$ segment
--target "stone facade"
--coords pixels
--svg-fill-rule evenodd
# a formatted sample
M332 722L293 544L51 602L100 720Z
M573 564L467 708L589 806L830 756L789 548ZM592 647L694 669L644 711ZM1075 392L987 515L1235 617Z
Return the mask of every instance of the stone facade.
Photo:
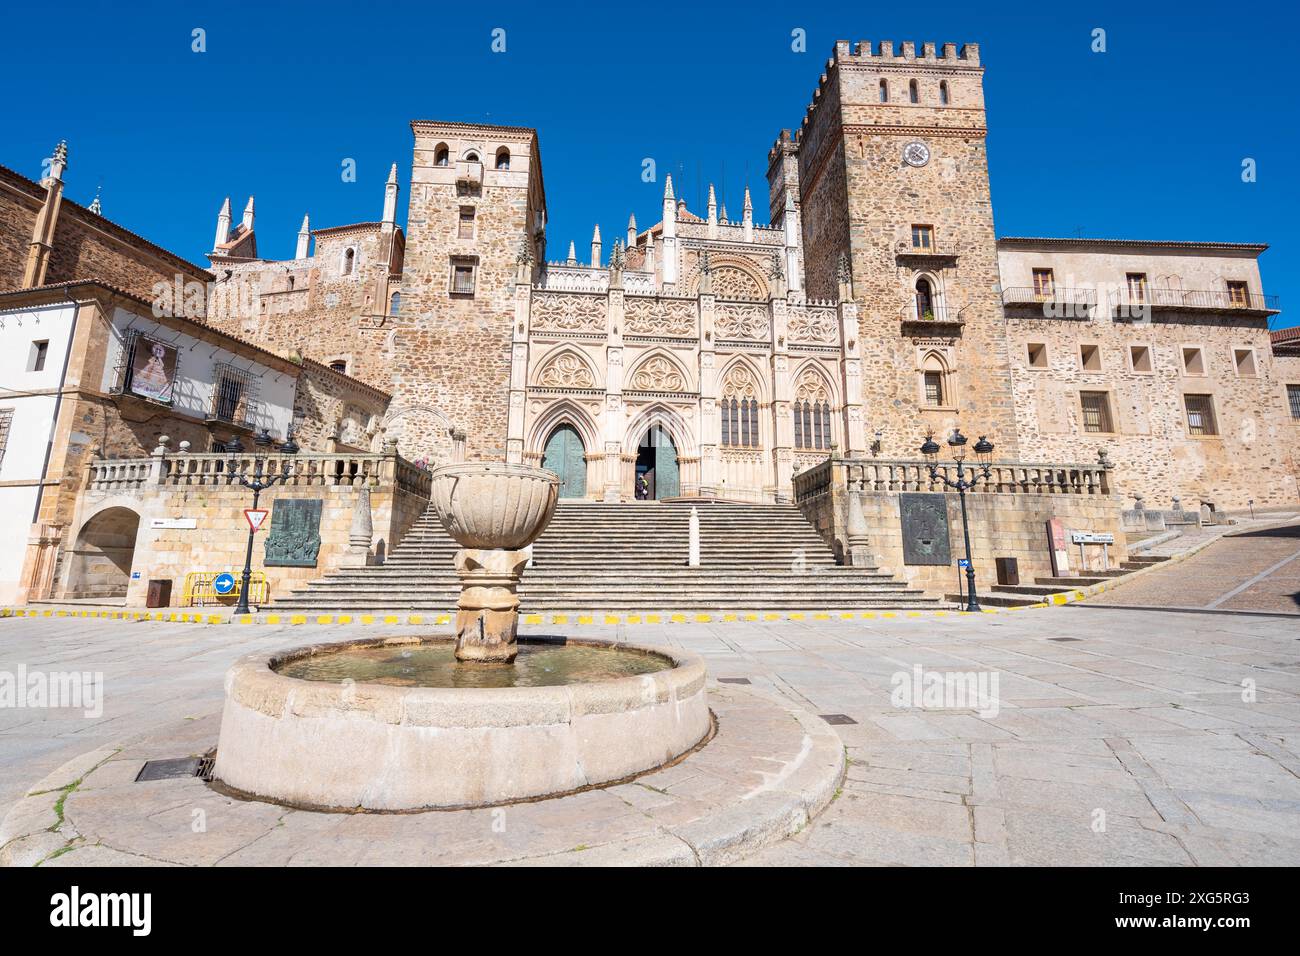
M1091 459L1103 448L1115 466L1117 492L1126 497L1143 496L1147 508L1168 508L1177 496L1188 509L1204 503L1217 510L1242 510L1252 498L1257 505L1276 505L1297 500L1297 473L1283 359L1274 356L1267 325L1275 304L1262 292L1257 257L1266 248L1258 245L1108 242L1096 240L1002 239L999 244L1007 338L1013 358L1017 427L1023 444L1049 459L1081 454Z

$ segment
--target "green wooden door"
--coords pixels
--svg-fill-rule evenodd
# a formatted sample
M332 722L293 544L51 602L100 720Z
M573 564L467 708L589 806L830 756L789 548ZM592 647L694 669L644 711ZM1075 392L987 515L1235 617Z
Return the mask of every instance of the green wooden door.
M680 496L680 475L676 449L667 432L657 425L652 431L652 438L655 450L655 468L654 497L658 499L671 498Z
M572 426L565 424L556 427L547 440L542 463L543 467L554 472L561 478L560 498L580 498L586 496L586 465L582 440Z

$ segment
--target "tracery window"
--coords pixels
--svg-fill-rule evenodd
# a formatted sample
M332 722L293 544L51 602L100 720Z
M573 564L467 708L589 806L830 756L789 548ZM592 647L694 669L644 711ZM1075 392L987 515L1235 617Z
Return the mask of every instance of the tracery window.
M757 384L752 372L743 365L737 365L728 374L724 382L723 395L720 407L721 419L721 444L728 447L756 448L760 446L757 392Z
M795 400L793 404L794 444L797 450L826 450L831 447L832 437L830 400L824 382L815 372L808 370L800 379L795 390Z

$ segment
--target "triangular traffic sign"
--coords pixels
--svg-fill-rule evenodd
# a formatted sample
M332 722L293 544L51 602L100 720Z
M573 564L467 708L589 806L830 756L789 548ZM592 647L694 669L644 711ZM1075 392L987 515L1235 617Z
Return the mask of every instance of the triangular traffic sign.
M245 509L244 514L252 532L257 532L263 524L269 514L269 510L263 509Z

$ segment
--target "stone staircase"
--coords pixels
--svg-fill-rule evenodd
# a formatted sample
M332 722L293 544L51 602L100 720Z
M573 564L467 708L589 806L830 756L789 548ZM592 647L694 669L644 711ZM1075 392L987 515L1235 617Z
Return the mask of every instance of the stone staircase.
M795 506L698 501L701 530L701 568L687 568L690 504L678 502L605 503L562 500L550 525L535 545L533 566L526 571L519 591L523 612L555 610L815 610L935 608L940 602L880 571L836 566L832 552ZM452 563L457 547L430 509L421 517L381 566L336 571L298 591L274 599L275 610L334 611L401 610L447 611L454 608L459 589Z
M1053 594L1092 586L1168 560L1168 556L1134 555L1119 566L1106 571L1089 571L1084 574L1060 577L1036 577L1033 584L1007 585L994 585L989 593L979 593L978 600L981 605L1004 607L1025 606L1043 602ZM958 595L948 595L949 600L958 601Z

